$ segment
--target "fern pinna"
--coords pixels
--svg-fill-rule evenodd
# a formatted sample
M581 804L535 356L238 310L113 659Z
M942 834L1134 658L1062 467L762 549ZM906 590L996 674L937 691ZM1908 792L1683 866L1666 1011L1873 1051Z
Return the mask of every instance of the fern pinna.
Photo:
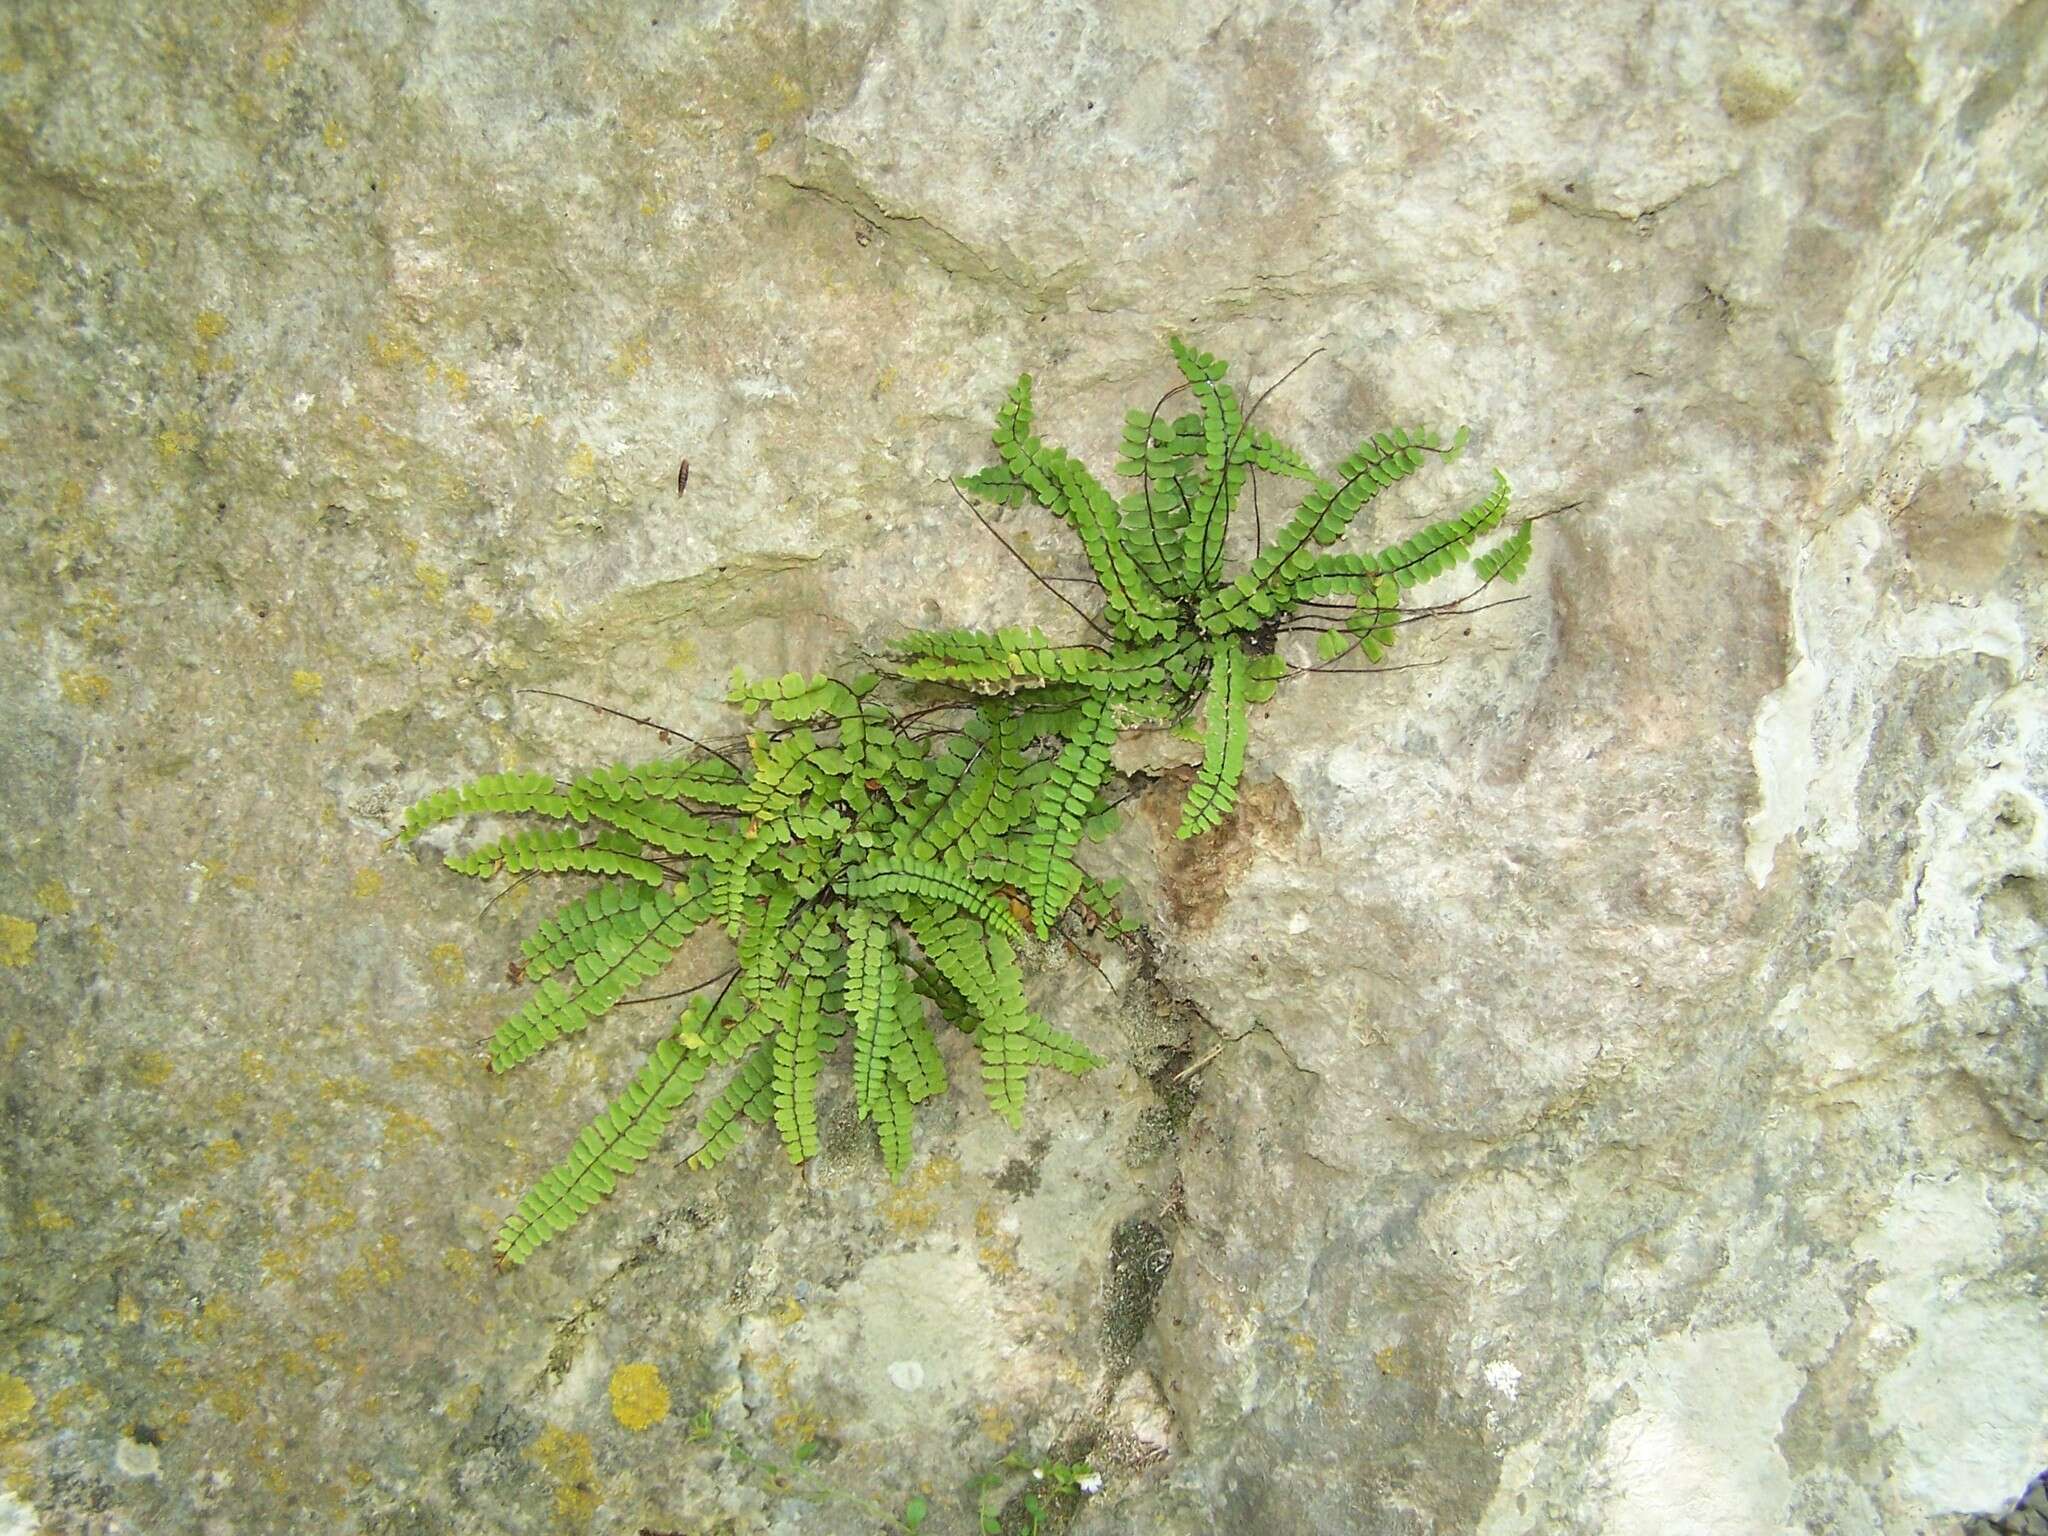
M1177 835L1185 839L1214 828L1234 807L1243 766L1249 706L1265 699L1289 672L1326 669L1355 655L1378 664L1407 623L1457 609L1477 594L1404 609L1409 592L1471 559L1480 585L1518 580L1529 556L1529 521L1474 561L1474 546L1507 518L1510 491L1504 475L1472 507L1374 552L1327 553L1374 498L1435 458L1455 460L1465 444L1463 428L1448 444L1428 428L1401 429L1369 436L1326 478L1290 447L1256 426L1224 377L1228 365L1171 339L1183 382L1152 406L1126 415L1117 470L1137 485L1117 499L1078 461L1034 435L1032 379L1022 376L998 411L993 438L998 462L961 482L966 491L1003 506L1033 502L1065 521L1078 536L1101 597L1099 614L1081 613L1096 638L1057 645L1035 630L920 632L900 641L893 663L902 677L1016 698L1063 724L1076 799L1091 795L1109 766L1093 744L1122 725L1168 720L1200 735L1204 757L1184 800ZM1305 486L1288 519L1236 575L1226 568L1226 536L1248 488L1259 473ZM1042 935L1056 915L1072 828L1043 806L1037 846L1055 871L1036 888L1032 915ZM1294 668L1279 647L1284 636L1315 633L1318 662ZM1169 400L1185 391L1197 409L1169 419L1161 416Z
M963 723L931 728L876 701L872 675L850 683L792 675L759 683L736 678L730 701L771 719L748 738L746 764L709 754L613 767L564 783L540 774L499 774L426 797L405 814L408 839L457 815L532 816L548 823L446 858L449 868L479 878L512 871L595 875L601 879L525 939L516 970L537 989L488 1041L490 1066L503 1072L601 1018L665 968L683 942L707 924L724 928L738 963L690 1001L630 1084L506 1219L495 1244L505 1262L521 1263L634 1171L708 1075L726 1075L696 1120L691 1167L715 1167L755 1123L772 1125L792 1163L819 1152L816 1087L823 1059L850 1033L856 1112L873 1125L886 1167L899 1175L909 1158L913 1106L947 1086L930 1011L972 1039L990 1106L1018 1123L1030 1067L1085 1073L1098 1059L1029 1008L1014 947L1030 850L1017 836L1050 795L1069 816L1072 798L1054 760L1034 749L1029 714L998 703L962 706ZM1062 902L1085 896L1093 913L1114 917L1113 890L1076 879Z
M1031 378L1021 377L996 416L996 462L962 484L1002 506L1035 502L1074 528L1101 596L1087 639L1057 643L1035 628L910 633L895 645L889 668L911 692L942 691L939 703L885 702L875 677L735 679L728 700L758 720L740 759L715 751L601 769L565 783L543 774L501 773L427 796L404 815L407 839L461 815L539 820L445 861L465 876L572 874L598 881L527 937L514 971L536 989L488 1041L489 1066L504 1072L606 1015L661 972L700 928L722 929L736 962L693 993L630 1084L506 1218L495 1244L504 1263L521 1264L643 1162L708 1077L718 1081L697 1114L688 1164L704 1170L727 1158L752 1125L772 1125L790 1161L801 1165L820 1150L817 1087L823 1063L850 1034L854 1104L894 1177L908 1164L913 1108L948 1085L933 1018L969 1037L990 1107L1017 1124L1031 1067L1086 1073L1098 1059L1028 1007L1017 946L1028 930L1042 941L1075 908L1095 931L1125 932L1113 887L1086 876L1074 858L1081 841L1113 820L1104 795L1119 730L1169 724L1200 740L1203 757L1183 800L1177 835L1201 835L1232 813L1243 771L1250 710L1291 673L1331 669L1354 655L1378 664L1405 624L1458 609L1492 582L1515 582L1529 564L1531 520L1475 555L1509 513L1506 478L1465 511L1373 552L1331 551L1369 502L1434 457L1455 458L1465 441L1414 428L1369 436L1327 477L1251 420L1215 359L1172 340L1183 383L1125 421L1118 470L1137 484L1117 499L1078 461L1034 436ZM1289 518L1233 573L1227 551L1230 523L1260 474L1301 483ZM1445 603L1412 603L1412 590L1469 561L1479 588ZM1282 642L1314 633L1319 660L1290 664ZM1182 392L1196 409L1168 419L1161 412Z

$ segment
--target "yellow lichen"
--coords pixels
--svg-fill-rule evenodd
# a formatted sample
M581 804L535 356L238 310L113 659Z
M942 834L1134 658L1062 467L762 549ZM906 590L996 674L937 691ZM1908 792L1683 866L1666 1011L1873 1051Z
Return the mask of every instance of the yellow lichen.
M356 871L352 881L352 894L356 899L365 900L375 897L382 890L383 878L380 872L372 868L365 867Z
M429 1120L400 1108L387 1113L383 1141L387 1149L401 1151L428 1142L438 1142L442 1137Z
M296 1254L282 1247L273 1246L264 1248L259 1256L259 1267L264 1285L271 1285L298 1278L302 1269L301 1261Z
M67 916L75 911L75 902L65 886L60 881L51 880L39 887L35 894L35 900L38 906L47 916Z
M28 1383L19 1377L9 1374L0 1374L0 1434L11 1434L27 1422L36 1402L35 1396Z
M85 671L64 671L59 676L60 693L65 700L80 707L94 707L104 704L111 696L113 688L112 681L101 673Z
M657 1367L651 1363L637 1362L619 1366L612 1375L609 1388L613 1416L618 1423L629 1431L642 1431L662 1421L668 1416L671 1400Z
M303 696L318 695L324 689L324 679L321 673L306 669L295 669L291 676L291 685L294 691Z
M128 1059L125 1070L130 1079L140 1086L153 1088L161 1086L170 1079L174 1070L173 1058L161 1049L152 1048L133 1053Z
M346 147L348 140L347 134L343 126L338 120L330 118L324 124L322 130L322 142L329 150L338 151Z
M221 1171L241 1161L245 1153L239 1141L232 1137L213 1139L204 1149L204 1158L210 1170Z
M196 1338L209 1341L220 1339L226 1330L238 1319L238 1309L227 1297L215 1296L207 1301L192 1325L192 1333Z
M833 1421L807 1407L798 1406L776 1416L770 1423L771 1432L778 1441L786 1445L800 1445L817 1440L833 1430Z
M167 428L158 433L154 441L160 456L167 461L175 460L182 455L191 452L197 445L197 436L188 430Z
M597 1481L592 1445L587 1435L572 1433L556 1425L549 1425L528 1448L526 1453L553 1485L555 1514L560 1521L587 1525L603 1500Z
M228 329L228 322L224 315L214 309L205 309L194 318L193 327L195 334L200 341L210 343L226 333Z
M589 444L580 444L569 456L564 467L571 478L587 478L596 472L596 457L594 449Z
M444 1084L454 1084L473 1080L477 1070L475 1058L447 1047L425 1046L414 1050L395 1062L392 1069L396 1076L421 1078Z
M937 1190L958 1180L958 1163L953 1159L938 1155L909 1175L889 1196L882 1206L883 1218L895 1235L908 1238L921 1236L932 1228L938 1216Z
M389 1291L404 1273L399 1240L394 1234L382 1234L371 1243L358 1261L336 1274L334 1285L336 1295L348 1299L363 1295L372 1290Z
M110 1403L106 1393L91 1382L74 1382L60 1389L52 1395L45 1409L45 1415L52 1425L64 1427L88 1423L104 1412Z
M461 984L466 978L466 965L464 949L454 942L444 942L430 951L430 961L436 980L444 985L453 986Z
M438 603L444 599L449 589L450 579L448 573L425 562L418 562L414 568L413 575L425 591L430 601Z
M219 1199L210 1198L198 1204L187 1203L179 1208L178 1217L181 1231L189 1235L216 1241L224 1235L234 1216L234 1211Z
M19 968L31 963L39 926L32 921L9 915L0 915L0 966Z
M371 333L367 339L367 345L374 362L383 366L399 366L424 361L424 354L418 346L404 338ZM373 425L366 416L360 421L366 431Z

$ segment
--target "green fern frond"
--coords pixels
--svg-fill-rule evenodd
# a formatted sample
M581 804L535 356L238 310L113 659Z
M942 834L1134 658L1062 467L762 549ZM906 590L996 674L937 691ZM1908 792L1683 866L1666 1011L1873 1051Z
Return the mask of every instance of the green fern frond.
M931 774L932 796L901 819L897 840L898 852L923 862L942 862L950 866L969 865L978 852L1003 840L1030 812L1030 801L1022 791L1026 773L1027 728L1021 715L1006 714L993 724L984 713L970 718L959 739L962 755L949 757Z
M1107 705L1093 698L1083 703L1074 734L1066 741L1040 794L1023 860L1028 870L1026 893L1039 938L1049 937L1052 925L1079 889L1082 874L1072 861L1090 807L1108 770L1115 729Z
M911 1102L915 1104L945 1092L948 1082L943 1060L914 991L905 986L897 991L897 1032L888 1057L891 1075L904 1086Z
M721 807L735 806L746 785L737 767L715 756L694 759L669 758L634 764L616 764L581 776L572 782L572 796L586 803L603 801L619 803L680 800Z
M557 781L549 775L512 772L483 776L464 786L443 789L426 796L405 810L401 837L409 841L435 825L463 815L534 813L558 818L570 815L570 799L558 790Z
M521 944L521 970L526 979L538 981L571 961L575 956L595 949L607 935L624 936L628 930L639 932L639 910L646 901L648 887L636 882L613 882L599 885L546 921Z
M1104 659L1100 649L1087 645L1054 645L1037 629L1005 629L989 634L966 631L914 632L898 642L897 672L908 680L950 682L993 691L1039 682L1076 681Z
M758 1045L701 1114L695 1130L697 1145L687 1160L687 1166L700 1172L717 1166L740 1144L746 1133L745 1119L754 1117L756 1105L773 1098L774 1048L772 1040Z
M787 1155L793 1164L801 1164L820 1150L814 1090L820 1070L819 1035L828 975L834 961L833 931L826 913L811 913L798 940L787 984L778 996L780 1025L774 1041L773 1070L774 1118Z
M586 841L574 828L564 829L539 829L517 834L485 845L468 854L445 859L448 868L476 878L487 878L502 873L579 873L627 876L658 889L670 876L660 866L640 856L642 844L639 838L603 829Z
M893 898L909 897L962 910L996 932L1022 939L1022 930L997 898L979 888L969 875L939 865L901 856L869 861L850 873L845 887L854 901L881 902Z
M1142 641L1170 636L1179 623L1172 602L1146 577L1124 543L1119 510L1113 498L1081 463L1056 450L1041 450L1040 464L1053 491L1053 507L1073 525L1105 597L1105 615L1121 636Z
M1186 839L1212 829L1234 808L1243 765L1247 731L1247 656L1232 636L1215 640L1208 698L1203 760L1184 801L1176 837Z
M1029 1061L1017 1040L1025 1028L1027 1014L1020 975L1013 949L1002 934L984 929L958 913L913 907L907 912L907 925L927 958L966 1000L978 1019L973 1038L982 1056L984 1088L991 1107L1014 1124L1019 1123Z
M1515 584L1527 570L1531 555L1532 521L1523 521L1513 533L1494 548L1479 556L1474 563L1474 572L1483 583L1499 580L1509 584Z
M1029 1064L1050 1066L1069 1075L1080 1076L1105 1064L1076 1039L1052 1026L1036 1013L1027 1016L1019 1049Z
M1031 435L1033 421L1032 380L1029 374L1021 374L998 410L992 439L1002 468L1018 483L1025 483L1036 445Z
M1289 667L1285 657L1276 651L1248 658L1246 676L1246 699L1249 706L1267 702L1276 691L1279 683L1287 676Z
M608 823L637 840L676 857L717 859L731 847L736 837L730 827L717 825L675 801L650 799L609 800L579 797L591 819Z
M1333 544L1375 495L1417 470L1439 440L1433 431L1421 428L1380 434L1364 441L1338 469L1335 484L1321 483L1306 494L1289 520L1240 578L1205 595L1197 619L1210 632L1256 629L1293 605L1292 583L1310 571L1315 560L1314 546Z
M872 1106L871 1115L887 1174L892 1182L900 1180L910 1161L913 1111L909 1090L894 1073L884 1073L882 1088Z
M1245 459L1252 467L1276 476L1301 480L1313 485L1324 485L1322 478L1300 453L1263 430L1255 429L1251 432Z
M709 1003L693 1003L675 1032L657 1046L628 1088L582 1131L568 1157L545 1174L500 1227L494 1249L507 1265L522 1265L535 1250L566 1230L650 1154L678 1108L690 1098L710 1062L707 1050L684 1045L709 1012Z
M588 948L578 948L565 960L574 968L572 981L553 974L545 977L528 1003L499 1026L487 1046L491 1068L499 1073L526 1060L561 1036L580 1031L612 1009L630 989L661 971L681 943L712 913L711 893L701 887L691 887L680 900L665 891L651 892L629 910L633 921L595 931Z
M897 990L902 978L892 951L887 923L862 905L851 906L842 921L847 940L848 980L846 1003L855 1029L854 1070L857 1113L860 1119L870 1119L884 1098L889 1058L899 1035Z
M1433 524L1401 543L1381 550L1375 558L1376 570L1393 577L1402 589L1432 580L1468 557L1474 540L1497 526L1508 510L1511 492L1506 476L1497 471L1495 490L1460 517Z
M1228 365L1184 345L1177 336L1168 341L1200 411L1202 460L1199 486L1191 499L1191 517L1183 551L1182 591L1204 590L1220 567L1224 538L1245 473L1241 439L1245 424L1233 389L1221 381Z
M822 717L852 716L858 708L857 694L843 683L822 674L807 679L794 672L775 678L749 682L743 669L734 669L727 697L730 704L750 709L766 705L774 719L787 722L815 720Z

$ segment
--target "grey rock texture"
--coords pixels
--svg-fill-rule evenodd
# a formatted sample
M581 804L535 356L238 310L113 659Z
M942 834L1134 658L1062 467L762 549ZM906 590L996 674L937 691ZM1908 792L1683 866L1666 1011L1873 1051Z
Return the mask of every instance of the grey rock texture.
M0 499L0 786L0 1532L868 1532L921 1491L936 1531L972 1530L1029 1482L1000 1461L1093 1451L1104 1491L1055 1505L1074 1532L1886 1533L2005 1520L2048 1460L2048 716L2043 693L2048 4L1515 3L820 5L30 4L0 27ZM921 1121L918 1163L891 1189L846 1115L808 1181L762 1143L707 1180L658 1160L572 1238L505 1278L486 1259L497 1216L629 1072L641 1040L625 1022L494 1081L472 1049L516 995L501 971L537 901L497 904L387 841L410 797L470 773L644 754L641 732L519 688L556 688L706 731L729 669L839 664L909 623L1060 622L1065 614L966 521L944 482L982 463L992 407L1019 370L1039 378L1043 429L1103 466L1123 406L1163 386L1165 331L1184 331L1263 382L1322 347L1268 409L1322 463L1389 420L1473 424L1477 460L1391 498L1381 531L1455 504L1497 463L1543 523L1529 600L1416 639L1416 670L1298 681L1257 717L1246 804L1212 839L1175 845L1165 780L1095 864L1135 880L1155 956L1043 957L1034 996L1114 1064L1078 1086L1041 1085L1021 1137L961 1095ZM1056 528L1009 520L1034 560L1074 559Z

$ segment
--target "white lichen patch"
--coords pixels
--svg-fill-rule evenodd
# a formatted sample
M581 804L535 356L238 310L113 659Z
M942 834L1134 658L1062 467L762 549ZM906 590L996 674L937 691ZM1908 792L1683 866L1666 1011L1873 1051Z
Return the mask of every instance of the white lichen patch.
M1637 1406L1611 1421L1594 1471L1594 1486L1601 1491L1599 1528L1612 1536L1665 1536L1680 1529L1701 1536L1744 1536L1786 1529L1792 1494L1791 1474L1776 1442L1785 1415L1798 1395L1802 1374L1778 1357L1763 1326L1754 1323L1726 1329L1670 1335L1651 1344L1609 1386L1614 1393L1629 1388Z
M2048 1460L2048 1374L2022 1363L2048 1360L2048 1313L2038 1301L1988 1279L1998 1269L2002 1245L1987 1180L1979 1174L1954 1172L1946 1176L1902 1178L1880 1220L1858 1246L1859 1255L1875 1262L1886 1276L1869 1291L1869 1300L1893 1338L1905 1342L1902 1356L1879 1378L1876 1395L1884 1426L1897 1434L1896 1468L1899 1491L1918 1508L1963 1513L1999 1508L2015 1496Z

